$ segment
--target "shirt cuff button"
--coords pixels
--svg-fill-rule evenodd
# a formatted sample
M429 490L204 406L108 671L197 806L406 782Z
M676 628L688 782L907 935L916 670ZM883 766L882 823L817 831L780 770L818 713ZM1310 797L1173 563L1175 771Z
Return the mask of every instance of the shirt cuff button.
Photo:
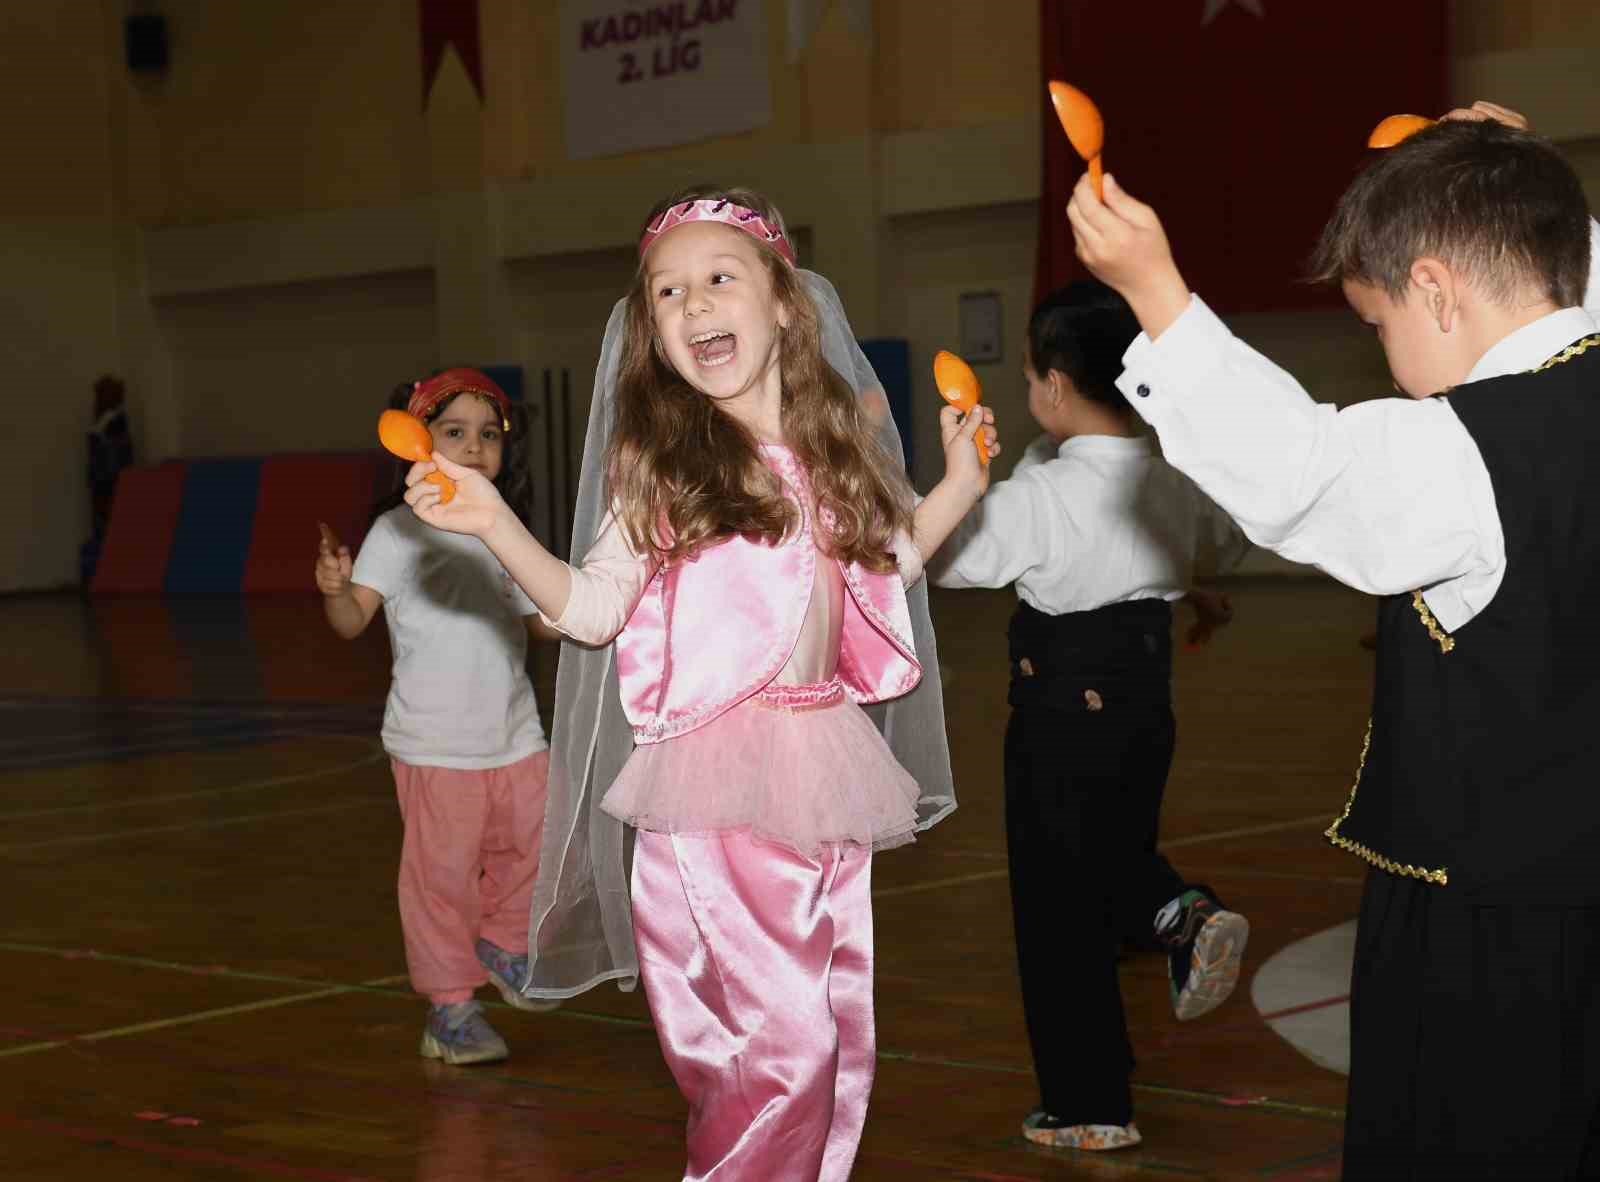
M1145 383L1139 383L1135 391L1136 395L1142 398L1150 396L1151 391L1149 385Z

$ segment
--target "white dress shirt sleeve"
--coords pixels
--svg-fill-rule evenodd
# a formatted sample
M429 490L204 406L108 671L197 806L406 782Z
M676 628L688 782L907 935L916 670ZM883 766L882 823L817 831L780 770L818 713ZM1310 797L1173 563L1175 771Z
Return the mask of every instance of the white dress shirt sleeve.
M1015 475L994 485L967 516L929 564L929 577L935 585L950 588L999 588L1011 584L1045 558L1047 548L1071 544L1071 522L1045 521L1041 501L1049 495L1043 480Z
M1200 544L1198 548L1203 573L1212 576L1224 575L1238 565L1251 550L1252 544L1232 518L1210 499L1197 489L1196 493L1199 515L1196 534Z
M1386 398L1339 410L1313 401L1291 376L1236 338L1197 296L1186 310L1154 343L1142 333L1128 349L1119 385L1136 411L1156 429L1166 459L1198 484L1257 544L1298 562L1313 564L1352 587L1376 595L1428 588L1427 601L1446 630L1458 627L1488 604L1504 572L1504 544L1489 477L1477 447L1445 399Z
M581 644L600 645L609 643L625 627L659 563L653 556L642 556L635 551L614 516L608 515L581 566L571 567L571 588L567 604L560 618L550 622L554 628Z

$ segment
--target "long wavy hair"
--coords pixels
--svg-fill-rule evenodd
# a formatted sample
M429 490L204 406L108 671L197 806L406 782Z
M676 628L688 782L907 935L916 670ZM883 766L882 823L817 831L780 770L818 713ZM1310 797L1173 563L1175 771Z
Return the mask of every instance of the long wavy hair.
M509 507L524 525L530 525L533 511L534 486L528 462L528 416L522 403L513 401L509 430L503 435L501 468L493 483ZM388 456L390 471L389 490L374 502L369 521L374 521L388 511L404 503L405 477L412 463ZM411 383L402 383L393 388L386 402L387 409L406 410L413 388ZM455 394L441 401L427 417L430 422L462 394Z
M773 471L761 459L756 438L712 398L696 390L668 364L658 343L642 259L627 297L625 339L616 386L616 415L607 457L608 480L622 527L637 550L653 549L665 563L694 556L703 547L734 535L779 544L798 524L798 509ZM781 418L785 442L807 473L816 502L818 542L825 553L882 573L894 569L890 540L897 529L910 528L912 493L902 471L876 439L853 387L824 359L816 310L795 269L771 247L751 237L767 268L774 296L788 313L788 325L780 330ZM748 189L697 186L657 204L646 225L671 205L704 198L727 199L781 226L781 215L767 198Z

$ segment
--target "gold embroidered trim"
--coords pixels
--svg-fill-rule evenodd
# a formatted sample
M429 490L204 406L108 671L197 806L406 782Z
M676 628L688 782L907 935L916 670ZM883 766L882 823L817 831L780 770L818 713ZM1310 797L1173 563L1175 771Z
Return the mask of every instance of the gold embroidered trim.
M1338 830L1352 810L1371 743L1372 724L1369 720L1356 775L1343 812L1325 831L1324 836L1334 845L1389 873L1420 880L1433 885L1448 885L1448 868L1434 870L1397 862L1341 835ZM1442 629L1428 607L1420 589L1413 592L1413 606L1431 638L1439 644L1442 653L1450 653L1455 648L1455 639ZM1570 360L1600 345L1600 333L1581 339L1528 372L1538 373Z
M1369 720L1356 775L1344 811L1323 834L1334 845L1389 873L1421 880L1433 885L1448 885L1448 869L1432 870L1396 862L1339 834L1339 827L1349 815L1354 802L1371 742L1372 724Z
M1425 602L1421 589L1413 591L1413 606L1417 612L1431 639L1438 643L1442 653L1448 654L1454 650L1456 640L1441 628Z
M1529 372L1535 373L1542 372L1554 366L1565 362L1586 352L1589 348L1600 345L1600 335L1594 335L1582 339L1569 346L1562 352L1548 359Z

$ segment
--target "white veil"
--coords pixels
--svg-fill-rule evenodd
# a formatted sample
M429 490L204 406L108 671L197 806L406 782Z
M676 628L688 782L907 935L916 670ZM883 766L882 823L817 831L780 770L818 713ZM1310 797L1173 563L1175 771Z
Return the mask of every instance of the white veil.
M621 708L613 644L594 649L564 640L558 668L548 796L538 876L531 903L527 996L567 998L612 978L631 991L639 975L631 925L628 870L631 843L623 823L603 812L597 805L633 750L632 733ZM917 831L931 827L956 807L948 750L938 659L928 606L926 579L907 590L914 642L924 676L911 694L868 709L896 757L920 785ZM605 456L613 418L617 375L624 334L625 301L618 301L609 319L596 375L573 520L571 554L580 557L592 546L609 500L605 485ZM834 287L819 275L802 269L798 274L816 309L824 357L856 390L886 452L904 469L903 450L878 378L856 341Z

